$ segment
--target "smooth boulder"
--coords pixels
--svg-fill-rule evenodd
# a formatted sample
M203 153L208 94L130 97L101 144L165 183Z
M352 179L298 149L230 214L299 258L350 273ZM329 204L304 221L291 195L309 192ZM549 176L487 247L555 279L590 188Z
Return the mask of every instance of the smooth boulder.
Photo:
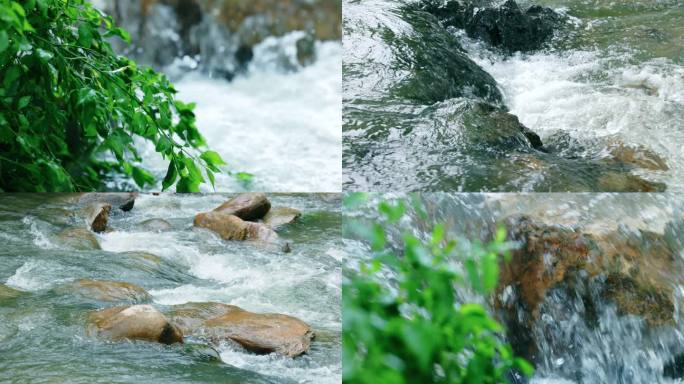
M86 205L83 209L83 214L87 223L89 228L98 233L104 232L107 228L108 219L112 208L111 204L107 203L99 202L93 202Z
M277 234L271 228L264 224L246 221L234 215L228 213L217 211L201 213L196 215L193 223L195 227L208 229L218 234L222 239L227 240L245 241L248 240L266 243L277 243L279 239Z
M220 212L236 216L246 221L255 221L261 219L267 214L271 207L270 201L269 201L264 193L242 193L233 198L213 210L216 212Z
M277 353L290 357L294 357L305 353L309 348L314 334L309 325L294 317L281 314L262 314L250 312L236 306L217 303L188 303L181 305L174 306L168 316L176 323L181 324L181 328L191 334L196 334L204 336L215 342L230 340L255 353Z
M301 217L301 212L297 209L285 207L275 207L270 210L263 218L263 223L273 228L284 225L289 224L295 221Z
M155 342L166 344L183 343L183 334L180 328L173 324L160 312L150 305L134 305L109 308L91 313L88 318L88 334L95 335L115 341L127 339Z
M150 294L142 288L136 285L127 282L104 280L80 279L62 286L57 289L61 293L76 293L85 297L91 298L101 301L122 301L143 302L151 300Z

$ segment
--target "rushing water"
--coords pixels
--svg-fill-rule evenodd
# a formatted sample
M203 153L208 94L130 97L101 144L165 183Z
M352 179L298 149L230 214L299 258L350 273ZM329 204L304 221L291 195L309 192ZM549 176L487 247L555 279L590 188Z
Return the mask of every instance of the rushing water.
M641 270L650 270L651 277L671 287L674 306L673 321L652 327L641 316L620 312L613 301L602 296L605 280L601 276L610 274L610 270L601 270L598 278L580 278L580 282L564 282L549 290L540 306L540 312L530 327L531 339L527 338L529 344L515 344L521 340L520 329L508 334L515 350L524 351L533 346L537 352L530 357L537 369L531 382L536 384L625 383L672 383L682 379L681 367L673 373L672 362L678 355L681 359L684 328L681 317L681 300L684 289L680 276L666 277L670 271L651 258L654 242L649 242L647 233L662 239L674 253L670 264L681 266L684 250L684 198L675 194L467 194L423 193L419 198L427 210L428 218L424 219L410 210L408 217L397 226L422 239L431 239L431 226L438 223L446 224L448 238L458 239L462 250L474 239L488 240L498 224L513 215L526 215L535 221L568 231L587 234L597 238L610 233L620 233L610 244L616 246L624 241L636 256L631 260L642 260ZM345 267L356 269L359 261L367 260L372 255L367 244L356 239L352 231L345 231ZM395 198L402 195L373 195L367 205L347 210L345 216L345 224L360 220L378 220L372 207L382 198ZM390 244L399 244L399 231L391 229ZM462 300L481 300L458 288ZM577 298L583 295L594 297L592 306ZM388 284L392 284L392 272L383 270ZM502 290L502 300L511 293L506 289ZM504 314L491 309L498 317ZM550 258L549 263L558 262ZM656 307L652 312L662 310Z
M255 57L247 73L236 78L231 82L221 78L212 78L202 74L192 73L176 82L180 100L196 102L197 125L212 149L220 153L228 165L227 170L252 173L255 177L247 185L228 173L217 174L216 191L256 190L261 191L303 192L339 191L341 183L341 74L341 45L336 42L317 42L317 61L294 72L284 71L275 64L279 59L268 47L283 45L291 49L295 43L292 37L266 40L255 48ZM167 165L150 146L144 157L147 165L163 178ZM212 189L207 185L204 190Z
M545 48L528 53L506 54L478 40L468 38L462 30L439 28L433 16L406 10L419 1L357 1L345 0L344 7L343 110L345 188L353 190L383 189L489 191L608 191L635 190L644 184L614 183L616 171L633 181L640 177L671 191L684 191L684 62L684 3L678 0L646 1L556 0L519 2L522 9L534 4L548 6L566 17ZM501 105L539 136L550 150L542 154L501 132L501 118L479 112L471 105L482 101ZM666 162L668 170L654 170L611 164L611 146L617 143L646 148ZM468 58L493 77L502 98L487 96L472 85L488 83L485 77L465 71L453 78L446 68L462 68L453 57L458 57L460 44ZM454 36L458 43L450 44L446 35ZM490 135L500 136L497 142Z
M2 195L0 199L0 234L3 244L0 254L0 283L23 292L19 297L0 301L0 382L129 382L340 383L341 368L340 257L338 250L340 241L339 197L332 195L269 195L273 206L290 206L303 211L302 220L278 231L280 236L292 242L292 253L271 252L249 244L222 241L208 231L192 229L192 219L196 213L214 208L228 199L221 195L142 195L131 212L114 212L109 225L115 230L97 236L102 250L76 250L56 242L56 235L64 226L83 225L67 213L74 209L57 196L35 195ZM213 301L237 305L255 312L283 313L297 317L311 325L317 335L308 353L293 359L274 355L256 355L228 345L218 346L222 362L212 362L191 351L189 344L200 342L187 337L185 346L166 346L144 342L107 342L85 335L85 320L88 312L117 304L76 295L60 288L66 283L81 278L125 281L145 288L152 295L152 304L162 311L170 305L196 301ZM150 218L162 218L172 224L171 230L159 233L143 229L139 223Z

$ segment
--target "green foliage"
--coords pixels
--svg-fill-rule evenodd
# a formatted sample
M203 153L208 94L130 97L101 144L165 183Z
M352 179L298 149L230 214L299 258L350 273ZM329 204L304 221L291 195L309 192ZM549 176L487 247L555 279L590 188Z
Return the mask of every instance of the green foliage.
M175 99L176 90L165 76L149 68L140 67L132 60L115 54L106 39L114 36L130 42L127 32L115 26L112 18L95 9L86 0L28 0L20 1L0 0L0 189L8 191L64 191L101 189L104 182L114 175L125 175L132 178L139 187L156 184L155 177L140 166L141 159L134 142L135 137L153 143L156 149L170 164L162 184L165 190L175 184L179 192L197 191L201 183L208 181L213 185L214 174L224 162L216 152L206 151L197 156L205 142L195 125L194 104L185 104Z
M365 238L375 255L369 263L361 265L360 271L347 271L343 289L343 376L345 384L446 383L497 383L506 381L506 375L515 370L529 376L534 369L528 362L514 356L509 345L501 340L502 326L490 317L483 305L464 302L458 295L456 288L469 289L482 297L490 295L498 280L500 258L505 255L508 248L505 231L499 231L494 241L488 245L474 244L466 254L456 251L456 242L447 239L445 226L435 225L430 240L421 240L408 232L403 234L402 253L398 255L388 247L388 231L396 229L398 223L408 217L403 214L411 206L400 199L394 203L383 201L378 207L382 220L373 224L355 223L346 229ZM361 205L365 194L349 194L344 201L347 206L357 207ZM414 195L410 200L416 215L423 216L424 212ZM389 270L393 277L391 282L386 278Z

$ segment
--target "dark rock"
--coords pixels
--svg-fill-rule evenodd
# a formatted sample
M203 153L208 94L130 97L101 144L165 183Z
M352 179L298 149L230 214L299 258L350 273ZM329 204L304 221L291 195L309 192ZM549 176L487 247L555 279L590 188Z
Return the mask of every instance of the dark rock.
M85 217L87 223L90 228L95 232L100 233L106 231L110 210L111 212L112 206L108 203L97 202L93 202L86 205L83 209L83 213Z
M298 63L302 66L306 66L314 62L316 57L315 40L314 36L308 33L301 38L297 40L296 44L297 52L297 59Z
M162 232L170 230L172 226L169 222L163 219L157 218L149 219L144 221L139 224L140 228L147 231L158 232Z
M134 192L126 193L85 193L78 197L78 204L87 205L93 203L104 203L109 204L113 207L117 207L124 211L130 211L133 207L138 194Z

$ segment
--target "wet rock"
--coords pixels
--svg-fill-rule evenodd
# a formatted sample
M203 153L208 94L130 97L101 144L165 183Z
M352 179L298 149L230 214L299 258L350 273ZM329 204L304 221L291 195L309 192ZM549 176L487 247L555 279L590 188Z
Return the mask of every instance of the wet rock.
M301 212L297 209L285 207L275 207L266 214L263 219L264 224L274 228L282 225L289 224L295 221L301 217Z
M75 293L90 298L101 301L112 301L110 302L120 301L143 302L151 300L149 293L142 288L136 285L124 282L104 280L81 279L71 283L63 285L57 288L56 291L62 293Z
M612 171L604 173L598 180L598 187L601 191L610 192L662 192L666 190L666 185L663 183L648 181L636 175L624 172L618 172Z
M105 231L107 227L108 219L112 206L108 203L97 202L93 202L86 205L83 209L83 214L90 229L91 229L95 232L100 233Z
M140 251L129 251L127 252L122 252L122 254L131 257L144 260L153 264L157 265L161 263L163 259L159 256L155 255L151 253Z
M191 303L182 304L172 306L172 308L167 314L169 318L172 322L180 327L184 334L193 334L203 326L206 320L222 316L234 311L238 311L243 310L236 306L221 303L211 302L193 302Z
M303 354L307 351L314 337L314 333L308 325L300 320L290 316L279 314L261 314L249 312L235 306L217 303L188 303L181 305L174 306L169 314L170 318L182 325L189 333L197 333L208 337L215 342L229 340L237 343L246 349L258 353L270 353L275 352L286 356L293 357Z
M11 299L13 299L18 297L22 295L22 292L9 287L3 284L0 284L0 300Z
M97 250L101 249L98 241L94 234L90 230L83 228L66 228L58 233L56 236L56 240L60 245L80 250Z
M127 193L89 193L81 194L78 198L78 204L85 205L93 203L104 203L109 204L113 207L117 207L124 211L130 211L133 207L138 194L134 192Z
M150 305L135 305L115 307L91 313L88 318L88 334L102 337L113 340L139 340L171 344L183 342L183 333L177 326L173 324L160 312Z
M278 235L269 227L265 224L246 221L234 215L223 212L212 211L212 212L201 213L195 216L194 222L194 226L211 230L216 233L224 240L231 240L244 241L249 240L264 243L279 243Z
M673 323L675 304L672 286L684 283L684 265L663 235L645 231L627 232L621 231L598 234L586 234L579 229L562 226L541 224L525 216L512 216L505 221L510 240L517 242L520 247L513 251L511 261L502 264L499 284L495 298L495 305L508 329L509 336L521 355L534 360L535 336L532 330L536 321L540 319L540 308L550 292L560 290L568 297L578 297L584 300L585 319L598 319L597 306L586 292L596 292L599 299L616 305L618 313L642 316L648 326L655 327Z
M539 150L543 148L543 144L539 136L521 123L518 118L514 115L488 104L482 103L476 103L472 111L476 117L472 123L468 122L470 141L474 144L486 144L488 148L494 146L507 149L514 148L518 148L522 149L531 147ZM487 119L488 128L481 127L479 123L483 117Z
M172 226L169 222L163 219L157 218L149 219L142 222L139 225L140 228L146 231L158 232L162 232L166 231L171 230Z
M612 159L619 162L632 165L640 168L657 171L664 171L669 169L665 161L658 155L652 151L640 146L634 147L627 146L623 143L615 143L609 147L610 154Z
M562 17L549 8L538 6L533 6L523 11L515 1L509 0L499 7L490 7L487 1L471 2L463 5L460 1L449 1L445 4L431 0L423 2L423 8L437 17L444 26L450 26L465 30L469 36L483 40L495 47L499 47L509 52L522 51L529 51L538 49L553 36L554 30L560 25Z
M247 221L256 221L262 218L267 214L271 207L271 205L265 194L261 193L243 193L233 198L214 209L214 211L236 216Z
M548 41L553 35L554 30L560 22L560 16L550 9L538 6L533 6L523 12L515 1L509 0L498 8L487 8L474 13L473 17L467 23L465 28L468 35L472 37L481 39L496 47L500 47L510 52L535 50L541 48L544 42Z

